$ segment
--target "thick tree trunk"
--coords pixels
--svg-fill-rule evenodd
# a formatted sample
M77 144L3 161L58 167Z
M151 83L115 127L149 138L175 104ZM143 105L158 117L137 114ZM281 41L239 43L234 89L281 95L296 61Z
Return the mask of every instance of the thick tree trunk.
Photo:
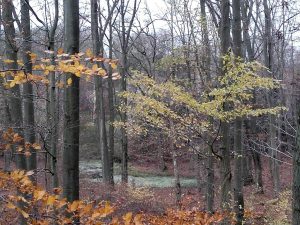
M243 163L244 155L242 143L243 123L242 117L235 120L234 149L235 153L234 158L234 187L233 191L234 199L234 207L236 215L236 225L243 225L244 211L244 207L243 186L244 182L243 181ZM242 45L241 12L241 0L233 0L232 2L233 22L232 26L233 46L233 50L235 57L242 57Z
M12 69L14 70L18 69L17 60L17 55L18 49L16 45L15 34L15 30L13 22L14 20L12 14L14 9L11 0L2 0L2 7L3 23L5 35L5 47L6 55L5 53L6 58L11 60L14 62L8 65L8 69ZM19 133L19 135L23 136L23 126L22 121L23 117L22 108L22 103L20 93L20 89L19 85L15 85L10 91L9 96L10 94L9 103L9 114L11 117L11 122L10 126L13 127L15 132ZM22 170L27 170L26 156L22 153L17 153L14 148L13 153L17 154L16 155L16 165L17 169ZM20 213L18 223L21 225L27 224L26 219ZM18 204L21 209L25 207L24 202L20 201ZM13 79L10 76L9 79Z
M229 138L229 124L226 122L222 122L221 125L222 144L221 153L222 158L221 163L221 207L224 212L230 210L230 203L231 181L232 176L231 173L230 159ZM221 29L220 33L221 37L221 56L227 55L230 45L230 20L229 16L230 10L230 0L223 0L221 3L221 25L220 29ZM225 218L223 224L230 224ZM227 73L223 69L222 74ZM221 62L221 66L223 66L222 64ZM226 106L225 107L226 110Z
M5 36L5 42L6 58L15 61L8 65L8 69L18 69L17 60L17 55L18 49L16 45L15 36L15 30L13 22L14 20L12 15L13 7L10 0L4 0L2 4L3 14L3 21ZM10 89L9 110L11 118L11 127L15 127L15 132L17 132L21 135L23 135L22 118L23 118L21 98L20 95L20 89L19 84ZM25 155L16 153L16 164L18 169L25 170L27 169L27 165Z
M29 0L20 0L21 10L21 24L23 40L22 47L22 55L24 66L25 71L28 75L32 73L32 64L30 55L31 49L32 51L31 44L31 33L30 22L29 5ZM24 113L23 123L24 129L24 135L25 141L31 143L35 143L35 120L34 113L33 90L32 83L28 82L23 85L23 91L24 101L23 99ZM31 149L31 154L27 160L27 164L28 170L35 170L37 166L36 157L36 151L33 149Z
M64 110L64 138L63 161L63 196L69 201L79 200L79 129L80 131L79 122L79 78L73 74L67 73L65 76L66 81L71 78L72 80L72 85L64 89L64 101L65 105ZM66 53L73 54L77 53L79 49L79 0L64 0L64 48Z

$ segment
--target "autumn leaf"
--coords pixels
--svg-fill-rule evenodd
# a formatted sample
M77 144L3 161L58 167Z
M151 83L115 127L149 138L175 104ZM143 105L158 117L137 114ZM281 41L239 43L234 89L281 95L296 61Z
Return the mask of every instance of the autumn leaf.
M45 196L46 192L45 190L35 190L34 193L34 197L36 200L40 200Z
M86 53L85 53L88 58L92 58L93 57L93 53L91 49L89 47L86 51Z
M62 55L64 52L63 48L59 48L57 51L58 56L59 55Z
M69 86L72 84L72 78L68 78L67 83Z
M6 204L6 207L9 209L16 209L16 207L13 203L9 202Z
M132 218L133 215L132 212L131 212L127 213L127 214L123 216L123 219L125 223L125 225L130 225Z
M2 61L4 62L2 63L9 64L16 62L15 61L10 59L6 59Z
M22 214L25 219L29 218L29 214L22 210L20 210L21 215Z
M33 143L32 146L35 150L41 150L41 148L40 144L36 143Z
M77 200L75 201L73 201L72 204L69 205L68 208L70 211L71 212L73 212L77 210L81 202Z
M110 65L112 69L116 69L117 68L117 64L115 63L111 63Z
M51 196L48 196L46 203L46 205L51 206L53 205L56 199L57 198L53 195L49 195Z

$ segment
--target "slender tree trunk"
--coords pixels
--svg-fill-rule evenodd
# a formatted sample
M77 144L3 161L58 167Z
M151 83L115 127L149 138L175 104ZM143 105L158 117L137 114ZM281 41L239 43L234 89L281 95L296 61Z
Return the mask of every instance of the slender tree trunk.
M126 124L127 120L127 115L126 111L121 113L121 119L124 124L124 127L121 128L122 138L122 182L127 183L128 183L128 141ZM124 51L123 53L122 60L122 67L124 68L121 68L121 83L122 91L126 91L127 89L126 73L127 63L127 55ZM127 104L127 99L123 99L122 105L123 104L125 107Z
M53 174L52 177L52 188L57 188L59 185L59 183L57 171L57 154L58 132L58 128L59 116L57 104L57 93L58 91L56 87L56 74L54 71L49 73L50 80L49 91L48 89L50 102L49 104L50 112L49 114L50 116L49 120L51 129L50 140L50 169ZM50 32L49 39L49 47L48 45L49 50L54 52L55 48L55 33L57 28L58 20L59 9L58 4L58 0L55 0L55 16L53 25ZM55 61L54 56L53 54L51 57L51 64L55 66Z
M300 114L299 105L298 103L298 107L297 126L296 147L294 151L293 160L293 185L292 190L293 188L293 192L292 217L292 225L299 225L300 223Z
M211 82L211 69L210 71L211 63L211 49L209 41L209 37L207 20L206 9L206 0L200 0L201 17L203 38L202 36L205 48L205 54L203 55L204 71L205 75L204 79L206 84L207 83ZM206 167L207 169L207 175L206 196L206 207L208 212L212 213L214 209L213 210L214 202L214 157L212 153L212 145L208 150L208 158ZM209 118L211 124L212 122L212 125L214 121L213 118ZM196 54L196 61L198 57L198 54ZM193 28L191 32L195 32ZM191 20L190 18L190 22L192 23Z
M130 15L130 19L128 24L126 24L127 19L125 17L128 9L126 0L121 0L119 10L121 23L120 25L120 29L121 57L120 73L121 77L121 91L126 91L127 89L128 63L129 42L130 36L135 18L138 10L140 1L136 0L133 1L132 12ZM121 130L122 152L122 169L121 173L122 177L122 182L128 183L128 140L126 124L128 119L126 110L125 112L121 112L121 120L124 125ZM123 106L127 106L127 98L123 98L121 103Z
M277 197L280 191L280 185L279 164L277 158L278 158L276 142L277 137L276 130L276 117L273 115L269 115L269 128L270 148L271 146L270 153L270 170L273 183L274 195ZM268 5L268 1L264 0L263 3L264 10L265 16L265 36L266 36L264 44L264 55L265 65L272 73L273 67L273 53L272 32L272 28L271 13ZM275 90L267 97L268 99L268 103L270 107L273 107L275 102L275 94Z
M72 202L79 199L79 129L80 131L79 122L79 78L73 74L67 73L65 76L66 81L71 78L72 80L72 85L64 89L64 101L65 105L64 112L64 138L63 161L63 197ZM79 50L79 4L79 0L64 0L64 48L66 53L73 54L77 53Z
M114 164L114 127L115 115L115 111L114 106L115 108L114 97L114 88L112 76L112 72L113 72L111 67L109 67L108 72L108 94L109 114L108 135L108 144L109 160L110 166L109 164L110 170L110 177L111 175L110 181L113 186L114 180L113 182ZM109 30L109 58L112 59L113 55L113 25L111 20L110 19Z
M181 195L182 191L181 190L181 186L179 172L177 157L176 149L175 148L174 129L174 125L172 120L170 120L170 128L171 132L170 141L170 151L172 155L173 164L173 168L175 183L175 191L176 201L176 205L180 210L181 206Z
M206 197L206 208L209 213L213 213L214 211L214 178L215 180L214 171L214 157L212 151L212 149L209 149L208 154L207 167L207 174Z
M106 121L105 105L104 102L103 78L96 75L94 79L95 83L96 103L96 115L97 127L99 135L99 147L101 151L102 167L102 171L103 181L107 184L113 185L113 173L111 164L112 160L110 154L107 140ZM99 36L98 17L98 5L97 0L91 0L91 13L92 29L93 51L94 55L103 56L103 35ZM104 68L104 64L101 63L97 66Z

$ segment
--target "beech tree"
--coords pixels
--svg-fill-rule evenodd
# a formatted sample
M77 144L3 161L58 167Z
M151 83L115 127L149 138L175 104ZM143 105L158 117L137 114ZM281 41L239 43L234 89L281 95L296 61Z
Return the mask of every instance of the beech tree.
M65 88L64 93L64 137L63 160L63 196L67 198L68 201L74 201L79 199L79 78L75 74L67 73L65 75L65 82L72 78L72 85ZM66 53L70 54L74 54L79 52L79 4L79 0L64 0L63 10L64 8L64 48Z

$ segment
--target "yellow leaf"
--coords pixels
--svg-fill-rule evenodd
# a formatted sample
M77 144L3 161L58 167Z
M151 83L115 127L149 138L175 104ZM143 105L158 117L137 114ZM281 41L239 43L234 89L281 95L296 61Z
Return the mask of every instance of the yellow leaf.
M35 190L34 193L34 198L37 200L41 200L44 196L46 193L44 190Z
M20 210L21 215L22 214L25 219L29 218L29 214L22 210Z
M102 68L100 68L98 72L98 75L103 76L107 75L106 74L106 71Z
M52 206L54 203L56 199L57 198L53 195L52 195L48 197L47 200L46 205Z
M7 203L6 207L9 209L16 209L16 207L13 203L9 202L10 203Z
M112 68L112 69L116 69L117 68L117 64L116 63L112 63L110 64Z
M32 147L36 150L41 150L41 147L38 143L34 143L33 145L32 143Z
M2 61L6 64L9 64L14 63L14 60L8 59L6 59Z
M10 82L10 86L9 84L10 88L12 88L17 84L15 83L17 82L14 81Z
M70 85L72 84L72 78L70 78L67 80L67 84Z
M92 68L93 72L96 72L98 69L98 65L97 64L93 64Z
M93 56L92 50L89 48L86 50L86 56L90 58L94 57Z

